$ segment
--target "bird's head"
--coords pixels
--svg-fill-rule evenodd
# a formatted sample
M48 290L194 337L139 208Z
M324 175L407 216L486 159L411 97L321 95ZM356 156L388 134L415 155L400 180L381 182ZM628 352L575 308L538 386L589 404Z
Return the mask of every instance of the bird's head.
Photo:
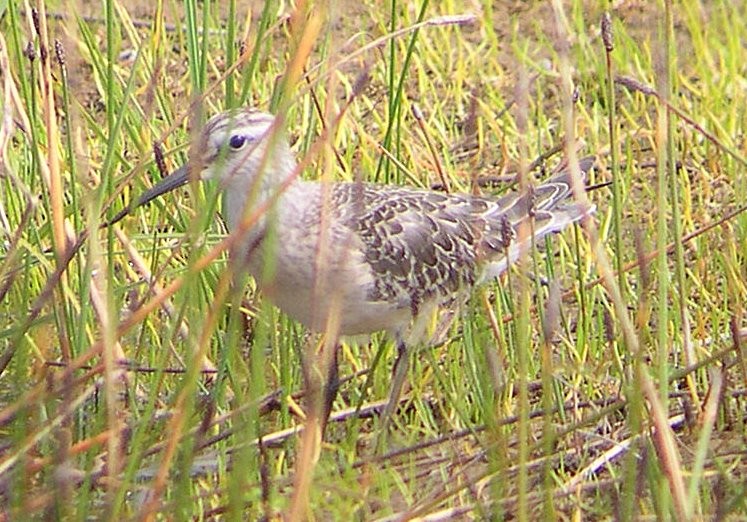
M273 169L278 155L282 156L282 148L288 145L283 136L279 134L275 116L253 109L235 109L216 115L207 122L194 149L196 157L190 159L191 168L198 170L200 178L217 180L225 187L229 187L252 180L259 175Z
M166 193L186 184L192 178L217 180L224 191L240 191L244 195L256 189L267 189L282 183L284 177L293 172L294 161L286 139L280 129L276 116L250 108L228 110L211 118L206 124L192 148L189 162L164 178L150 189L141 195L129 211L147 203Z

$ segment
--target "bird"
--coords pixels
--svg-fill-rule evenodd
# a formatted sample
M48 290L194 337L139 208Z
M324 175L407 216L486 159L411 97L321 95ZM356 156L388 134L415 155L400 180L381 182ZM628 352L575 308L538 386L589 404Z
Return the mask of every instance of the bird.
M496 197L456 193L387 184L356 182L307 180L298 175L300 170L279 117L249 106L225 111L210 118L199 133L187 163L160 181L111 221L117 221L138 207L186 183L195 176L203 180L217 180L224 195L222 213L228 231L243 231L231 254L256 280L259 288L279 309L312 331L322 333L331 328L336 336L353 336L385 331L394 339L397 349L390 394L381 418L388 420L397 406L408 367L408 350L424 319L440 308L453 306L466 299L477 285L501 276L531 243L593 214L595 206L573 200L569 170L563 170L532 189ZM337 390L337 364L334 358L328 374L324 399L325 420L329 415ZM246 230L240 227L245 215L264 205L269 209ZM594 157L580 160L582 175L592 169ZM529 234L519 230L524 225L531 225Z

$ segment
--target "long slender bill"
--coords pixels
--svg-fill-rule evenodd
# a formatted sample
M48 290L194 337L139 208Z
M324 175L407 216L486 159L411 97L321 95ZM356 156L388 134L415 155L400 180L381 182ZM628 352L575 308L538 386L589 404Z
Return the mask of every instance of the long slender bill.
M117 214L109 221L103 224L102 227L108 227L118 222L131 213L139 207L146 204L162 195L174 190L186 184L189 180L189 170L186 164L165 177L133 202Z

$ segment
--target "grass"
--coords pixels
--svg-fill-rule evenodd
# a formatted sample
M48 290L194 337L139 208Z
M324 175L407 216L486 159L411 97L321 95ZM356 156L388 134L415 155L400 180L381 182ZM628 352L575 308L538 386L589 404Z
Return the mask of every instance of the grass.
M314 519L544 519L739 518L745 515L745 296L747 237L745 207L745 6L741 2L620 4L611 13L611 50L599 35L604 8L594 2L500 4L363 1L336 10L268 1L248 16L242 3L116 4L86 14L84 5L48 3L37 24L16 0L1 9L0 70L3 86L1 227L0 294L0 518L278 519L291 513ZM571 143L576 155L597 155L599 167L590 183L614 182L588 194L598 208L593 224L567 231L533 251L524 268L483 287L412 356L407 393L380 453L374 449L380 433L375 405L387 396L393 347L381 334L343 344L340 356L343 384L317 462L300 454L305 392L299 360L317 341L265 301L250 281L234 281L219 243L226 233L215 214L216 188L200 184L160 200L111 228L98 227L162 175L185 162L192 130L221 108L248 104L281 112L309 178L354 179L474 191L478 181L507 178L540 157L549 170ZM506 182L480 190L512 190ZM304 496L299 476L311 480Z

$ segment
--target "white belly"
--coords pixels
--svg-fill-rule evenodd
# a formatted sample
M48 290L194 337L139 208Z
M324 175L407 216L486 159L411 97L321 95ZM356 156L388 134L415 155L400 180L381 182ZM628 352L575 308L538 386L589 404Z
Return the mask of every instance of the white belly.
M393 331L406 327L411 319L409 301L400 303L371 300L372 276L369 265L364 262L363 255L351 236L319 239L319 235L302 228L291 229L286 226L286 237L277 237L274 242L271 234L263 240L259 247L247 252L251 240L246 240L243 257L249 272L256 280L263 293L279 308L290 317L316 332L334 331L337 335L358 335L384 330Z

